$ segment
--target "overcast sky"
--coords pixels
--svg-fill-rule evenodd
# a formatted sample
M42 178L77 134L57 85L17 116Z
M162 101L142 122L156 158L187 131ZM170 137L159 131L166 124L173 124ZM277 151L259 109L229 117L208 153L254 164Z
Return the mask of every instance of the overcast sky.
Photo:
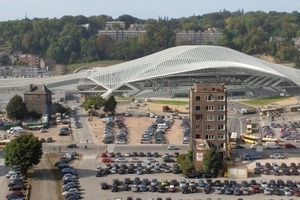
M300 0L0 0L1 5L0 14L0 21L23 19L26 14L29 19L36 18L60 18L65 15L70 15L74 16L79 15L83 15L87 17L98 15L107 15L113 17L115 20L119 15L127 14L142 19L147 19L151 18L156 19L159 17L178 18L183 17L189 17L193 15L202 15L208 13L216 12L225 9L231 12L241 9L245 12L252 11L263 11L267 12L271 11L284 12L292 12L300 8Z

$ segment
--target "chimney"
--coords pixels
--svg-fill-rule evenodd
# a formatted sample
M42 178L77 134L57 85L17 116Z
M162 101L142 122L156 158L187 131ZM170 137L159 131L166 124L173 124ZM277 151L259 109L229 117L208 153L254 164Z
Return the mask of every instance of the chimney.
M32 92L33 90L33 84L30 84L29 87L29 91Z

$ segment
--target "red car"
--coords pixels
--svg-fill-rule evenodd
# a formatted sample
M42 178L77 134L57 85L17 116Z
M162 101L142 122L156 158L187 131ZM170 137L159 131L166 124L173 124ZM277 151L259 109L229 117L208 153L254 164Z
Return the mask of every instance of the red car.
M297 147L292 144L288 143L286 143L285 146L285 148L290 149L295 148Z
M112 163L114 161L112 159L108 158L102 158L102 162L105 163Z
M300 192L298 188L294 188L293 190L294 196L299 197L300 197Z
M102 158L105 158L109 156L105 153L103 153L99 156Z
M260 193L260 191L261 191L259 186L257 185L253 185L252 188L252 192L255 193Z

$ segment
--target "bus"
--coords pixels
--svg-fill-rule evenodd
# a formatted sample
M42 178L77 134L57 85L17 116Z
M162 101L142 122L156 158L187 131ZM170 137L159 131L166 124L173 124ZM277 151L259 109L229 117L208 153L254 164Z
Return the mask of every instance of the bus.
M279 113L283 113L284 111L283 107L272 107L274 108L269 108L260 110L260 115L263 115L261 116L265 115L269 116L274 115L279 115Z
M243 142L253 144L258 144L259 140L261 140L261 137L258 137L251 134L241 134L241 138Z
M255 144L259 144L261 142L263 145L266 142L277 142L275 143L279 144L279 139L277 138L265 138L267 137L262 138L257 136L246 134L241 134L241 138L243 142L244 141L246 143Z
M237 143L237 138L238 140L237 136L237 132L231 132L230 141L230 148L232 148L232 149L236 147Z
M300 106L289 106L287 109L288 112L295 112L300 111Z
M0 140L0 149L3 149L6 145L6 144L10 142L10 140Z

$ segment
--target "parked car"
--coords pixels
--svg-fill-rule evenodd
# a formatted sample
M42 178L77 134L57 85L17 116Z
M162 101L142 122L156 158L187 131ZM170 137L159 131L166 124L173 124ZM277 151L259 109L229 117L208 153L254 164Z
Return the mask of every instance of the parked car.
M67 144L66 148L78 148L77 144L73 143L68 145Z
M277 153L270 155L270 158L273 159L283 159L284 157L284 155L279 153Z
M173 145L170 145L166 148L169 150L178 150L179 148L177 146Z

